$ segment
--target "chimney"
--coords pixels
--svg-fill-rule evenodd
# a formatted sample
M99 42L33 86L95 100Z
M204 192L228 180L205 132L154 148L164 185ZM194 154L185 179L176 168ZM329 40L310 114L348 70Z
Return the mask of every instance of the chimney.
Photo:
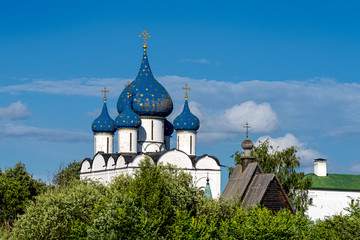
M318 159L314 159L314 174L318 176L327 176L327 160L322 158L316 158Z

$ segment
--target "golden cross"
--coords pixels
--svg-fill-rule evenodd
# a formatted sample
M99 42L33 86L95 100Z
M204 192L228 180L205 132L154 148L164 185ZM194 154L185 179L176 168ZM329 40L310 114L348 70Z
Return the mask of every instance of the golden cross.
M100 91L103 93L104 93L104 102L106 102L106 93L109 93L109 90L106 89L106 87L103 88L105 89Z
M129 94L130 81L128 81L126 85L125 83L125 87L127 87L127 95L129 98L130 92Z
M249 124L248 123L247 121L244 127L245 129L246 127L246 138L248 138L248 134L249 130L248 132L249 128L251 128Z
M188 90L191 90L191 88L188 88L188 84L185 84L185 88L183 87L182 89L186 91L185 99L187 100L188 98Z
M139 36L139 37L144 39L143 43L143 47L146 48L147 46L147 38L148 40L151 36L147 33L145 29L144 30Z

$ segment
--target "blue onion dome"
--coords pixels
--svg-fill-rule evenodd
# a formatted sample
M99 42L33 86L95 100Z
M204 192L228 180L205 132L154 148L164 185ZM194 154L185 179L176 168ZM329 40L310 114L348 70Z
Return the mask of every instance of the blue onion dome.
M141 125L141 121L140 116L136 113L135 113L131 107L131 99L132 98L128 97L125 100L127 101L124 103L125 107L121 113L116 117L115 122L117 128L128 128L139 129L139 128ZM126 95L129 96L128 94Z
M191 112L189 108L188 103L187 96L186 98L183 110L181 114L175 118L173 123L175 130L180 131L191 131L195 132L199 129L200 125L199 119L194 115Z
M99 117L94 120L92 124L92 131L95 133L114 133L116 130L116 128L114 120L109 116L107 107L106 102L106 98L104 98L104 103L102 111Z
M137 114L141 116L164 117L170 115L173 109L173 103L171 98L169 94L165 88L155 79L150 68L146 51L146 45L144 45L144 49L142 61L140 69L136 79L131 82L129 89L130 95L133 99L132 104L132 108ZM125 107L124 103L126 102L127 92L125 88L119 97L117 104L117 109L120 114Z
M164 136L171 136L174 130L174 128L173 124L166 119L164 121Z

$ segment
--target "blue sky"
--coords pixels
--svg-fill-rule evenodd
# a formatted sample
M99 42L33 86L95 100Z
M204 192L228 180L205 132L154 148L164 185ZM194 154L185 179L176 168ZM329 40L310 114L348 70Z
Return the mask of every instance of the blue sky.
M198 137L198 152L217 156L224 165L232 165L231 155L239 149L244 137L243 125L247 120L252 125L250 136L254 142L268 136L273 144L282 147L297 145L302 161L303 170L309 173L312 169L312 158L327 157L330 172L360 174L358 147L360 137L360 67L360 21L358 16L359 4L355 1L274 1L203 1L159 2L139 1L133 2L105 1L0 1L0 128L0 168L5 169L20 161L25 163L30 172L47 181L62 163L66 164L73 160L80 160L93 155L93 138L90 125L102 107L101 89L106 85L110 90L108 104L112 117L116 117L116 101L126 81L134 79L140 66L142 43L138 36L145 28L150 34L148 53L152 70L157 80L166 87L174 102L174 111L170 118L176 117L182 107L184 94L181 88L187 83L192 89L189 94L190 108L199 116L201 125ZM222 183L224 187L228 178L224 171Z

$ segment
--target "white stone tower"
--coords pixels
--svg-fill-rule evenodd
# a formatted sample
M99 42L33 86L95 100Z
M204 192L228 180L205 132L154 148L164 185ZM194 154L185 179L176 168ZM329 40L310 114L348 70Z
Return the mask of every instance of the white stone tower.
M187 91L192 89L187 87L187 83L185 88L182 88L186 91L185 98L185 102L183 110L181 114L175 118L173 124L177 134L177 149L183 151L189 155L196 155L196 138L197 130L199 129L200 125L199 119L194 115L191 112L188 105L188 98Z
M114 120L109 116L106 103L106 93L110 92L108 91L105 86L104 90L100 90L104 93L104 102L102 111L99 117L93 121L92 126L92 130L94 133L94 153L100 152L109 153L113 153L114 151L113 142L114 144L114 133L116 130L116 128Z
M137 153L138 151L137 147L138 131L141 124L141 120L139 115L134 112L131 106L131 100L129 90L130 83L128 81L127 88L128 92L127 93L127 97L125 103L125 107L121 113L117 117L115 120L116 125L118 134L118 153Z

